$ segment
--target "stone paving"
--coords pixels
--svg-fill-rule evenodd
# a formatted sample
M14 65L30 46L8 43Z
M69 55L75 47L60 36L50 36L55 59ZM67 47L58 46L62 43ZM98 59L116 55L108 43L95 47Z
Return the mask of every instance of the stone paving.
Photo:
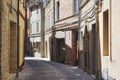
M19 73L19 78L15 80L93 80L92 77L83 71L79 69L76 67L71 66L62 64L60 63L49 61L47 60L46 62L45 59L39 60L41 59L36 58L38 59L34 58L26 58L25 65L23 71Z

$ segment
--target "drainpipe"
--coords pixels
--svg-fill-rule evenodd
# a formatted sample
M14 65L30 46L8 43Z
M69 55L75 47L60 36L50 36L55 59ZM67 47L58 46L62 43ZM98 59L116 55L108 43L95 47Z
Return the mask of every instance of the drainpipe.
M66 33L67 29L65 29L64 32L65 40L64 38L65 50L65 62L66 60L66 56L67 52L66 41Z
M53 39L53 43L52 46L53 44L52 48L53 47L52 51L53 49L52 53L53 55L52 56L53 60L52 58L53 62L55 59L55 53L56 55L55 48L55 29L54 31L55 27L55 0L53 0L53 23L52 32L53 36L52 34Z
M24 49L25 49L24 53L25 51L24 56L25 58L25 54L27 50L28 45L27 47L28 38L27 35L28 37L27 32L27 1L25 1L25 42L24 45L25 43Z
M96 3L96 16L95 14L96 20L96 36L97 34L96 39L97 39L96 42L96 76L95 80L102 80L101 71L101 59L100 46L100 41L99 28L99 12L101 11L102 7L102 0L97 0Z
M80 24L81 26L81 20L80 22L81 18L81 6L82 0L78 0L78 65L80 68L80 41L81 33L81 29Z
M110 2L110 60L112 63L112 0L108 1Z
M19 0L17 2L17 29L16 27L17 31L17 49L16 53L17 57L17 62L16 73L16 77L20 76L19 75Z
M27 52L28 45L27 47L28 43L28 39L27 30L27 0L25 0L25 24L24 22L25 30L24 34L25 32L24 37L24 54L23 59L25 63L25 58L24 60L25 55Z
M40 6L41 10L41 57L43 58L47 57L45 55L45 7L43 5L43 1L42 1Z

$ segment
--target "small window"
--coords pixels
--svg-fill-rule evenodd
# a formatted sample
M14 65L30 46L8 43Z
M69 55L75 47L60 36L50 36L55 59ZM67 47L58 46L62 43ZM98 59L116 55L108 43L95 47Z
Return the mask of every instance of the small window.
M39 14L39 9L37 7L36 12L36 14Z
M109 14L107 9L103 14L103 55L105 56L109 56Z
M73 8L74 14L77 14L78 12L78 0L73 0Z
M53 12L51 12L51 19L50 17L51 22L51 26L53 26L54 23L53 18Z
M32 16L32 11L29 11L30 17Z
M59 20L60 12L60 4L58 0L57 5L57 12L56 17L57 15L57 20Z
M36 23L36 30L38 34L39 31L39 23Z
M32 24L30 24L30 33L32 33Z
M48 15L48 27L50 27L50 15Z

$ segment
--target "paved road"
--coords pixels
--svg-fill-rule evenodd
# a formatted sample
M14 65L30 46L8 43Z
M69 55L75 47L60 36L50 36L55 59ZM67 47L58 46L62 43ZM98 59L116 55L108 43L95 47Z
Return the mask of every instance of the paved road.
M32 59L34 60L27 60L25 61L25 65L23 70L24 71L20 72L19 77L17 80L93 80L91 77L81 70L76 67L71 66L62 64L60 63L53 62L49 61L36 60Z

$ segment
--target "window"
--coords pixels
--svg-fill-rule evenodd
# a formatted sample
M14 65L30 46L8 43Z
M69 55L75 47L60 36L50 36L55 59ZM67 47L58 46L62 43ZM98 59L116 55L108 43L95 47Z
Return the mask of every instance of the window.
M32 33L32 24L30 24L30 33Z
M28 0L27 1L26 0L22 0L24 9L26 5L26 2L28 2ZM25 2L26 1L26 2Z
M52 27L54 23L53 20L54 16L53 18L53 12L51 12L51 27Z
M73 8L74 14L77 14L78 12L78 0L73 0Z
M56 17L57 15L57 20L59 20L60 9L60 5L58 1L56 6L57 6L56 14L57 12Z
M36 14L39 14L39 9L37 7L36 12Z
M106 10L103 14L103 55L105 56L109 56L109 50L108 52L109 47L109 43L108 45L109 41L109 16L108 18L109 14L108 16L108 10Z
M36 23L36 30L38 34L39 31L39 23Z
M46 27L50 27L50 15L48 15L48 26Z
M47 17L46 15L45 20L45 26L47 27L48 26Z
M31 10L29 12L31 18L32 14L32 11Z

